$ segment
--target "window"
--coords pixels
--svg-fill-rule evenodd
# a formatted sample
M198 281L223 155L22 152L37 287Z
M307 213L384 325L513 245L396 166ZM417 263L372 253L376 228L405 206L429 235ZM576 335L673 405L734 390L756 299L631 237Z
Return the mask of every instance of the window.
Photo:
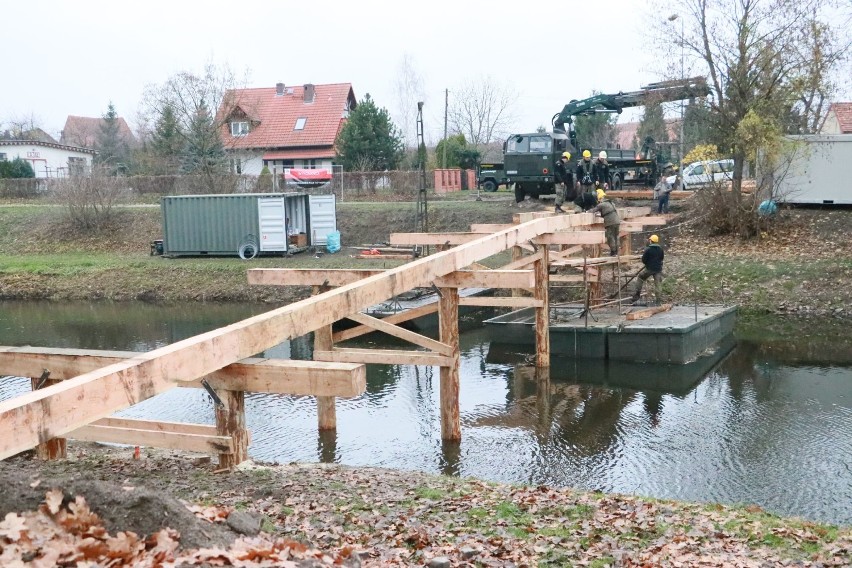
M302 117L298 118L295 125L294 130L303 130L305 127L307 118L305 117Z
M689 171L689 175L703 175L704 173L704 167L703 165L699 165L695 167L694 167L690 173Z
M7 154L5 153L0 153L0 161L7 161Z
M82 157L68 157L68 168L69 174L71 177L84 175L86 172L86 159Z
M249 132L249 123L244 121L235 122L230 122L231 128L231 134L236 137L241 136L246 136Z
M305 159L307 160L303 160L303 168L306 169L317 169L317 160L315 159Z
M548 136L531 136L530 141L529 151L532 153L547 153L551 152L552 144L552 139Z
M527 153L529 150L530 138L523 136L515 136L508 140L507 148L507 152L514 153Z

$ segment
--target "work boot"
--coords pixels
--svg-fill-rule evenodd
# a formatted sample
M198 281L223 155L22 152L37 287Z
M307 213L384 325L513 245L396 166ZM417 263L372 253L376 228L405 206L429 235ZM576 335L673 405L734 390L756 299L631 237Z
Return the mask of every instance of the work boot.
M565 209L564 211L561 207L562 206L556 205L554 211L556 213L565 213Z

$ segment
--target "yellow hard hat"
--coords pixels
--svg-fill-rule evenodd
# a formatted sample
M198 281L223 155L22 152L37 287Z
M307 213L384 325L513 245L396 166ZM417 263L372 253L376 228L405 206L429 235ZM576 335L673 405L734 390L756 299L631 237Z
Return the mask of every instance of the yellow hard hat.
M563 152L562 157L566 159L566 160L570 160L571 159L571 155L570 152L566 152Z
M649 241L653 243L657 243L659 242L659 238L658 235L654 234L649 237Z
M583 158L590 158L591 156L591 152L588 150L584 150L582 153Z
M607 159L607 152L602 150L599 154L599 158L602 159Z
M601 199L607 196L603 189L598 188L596 192L597 198L600 199Z

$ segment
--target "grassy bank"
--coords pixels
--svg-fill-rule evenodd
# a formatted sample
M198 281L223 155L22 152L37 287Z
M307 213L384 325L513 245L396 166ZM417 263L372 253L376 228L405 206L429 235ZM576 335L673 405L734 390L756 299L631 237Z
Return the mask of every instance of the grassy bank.
M73 230L66 222L61 208L35 204L0 206L0 222L5 230L0 236L0 298L72 300L110 299L167 302L202 300L213 301L284 302L305 296L306 289L247 286L244 271L252 267L328 268L398 266L398 261L352 259L362 245L386 242L390 233L416 231L414 202L387 203L355 202L338 205L338 222L344 248L339 254L316 257L306 253L284 258L260 258L249 261L232 258L165 259L149 256L149 243L161 236L159 208L142 206L121 209L111 226L99 231L84 233ZM727 237L708 237L691 232L688 224L659 229L667 253L664 289L667 299L679 302L720 302L741 305L743 315L774 313L852 318L852 231L852 211L786 211L772 233L747 244ZM508 196L488 195L486 201L473 201L473 196L429 202L429 229L433 231L465 231L473 223L508 223L514 210ZM634 245L640 251L643 235L637 235Z
M128 530L142 538L167 527L180 532L181 549L172 553L190 565L213 559L245 560L244 566L260 565L261 560L312 558L316 566L335 562L366 566L732 566L845 566L852 551L852 530L771 515L757 508L685 503L536 486L509 485L413 472L323 465L252 466L226 474L212 475L213 464L195 463L170 451L145 450L141 460L129 460L132 449L108 448L87 444L69 446L70 460L46 463L22 457L0 462L0 480L12 490L0 495L0 516L35 511L47 492L57 487L68 500L81 494L110 534ZM230 544L237 535L228 531L224 519L235 510L247 515L264 531L256 539ZM90 529L88 541L66 537L64 550L113 550L115 559L123 558L114 548L97 543L134 540L129 535L111 541L109 535ZM163 551L163 535L155 548L136 547L130 566ZM287 542L292 550L290 558L277 556ZM42 543L42 555L51 547Z

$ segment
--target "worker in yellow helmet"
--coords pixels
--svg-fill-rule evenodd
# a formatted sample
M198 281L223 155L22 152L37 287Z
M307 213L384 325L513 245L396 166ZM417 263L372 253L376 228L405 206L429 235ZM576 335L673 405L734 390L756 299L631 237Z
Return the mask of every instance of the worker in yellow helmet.
M604 222L605 234L607 243L610 249L610 256L617 256L618 252L618 238L620 226L620 218L614 203L609 199L604 191L599 189L598 194L600 203L589 211L592 213L600 213Z
M582 158L578 163L575 176L578 193L594 192L594 165L591 159L591 151L587 149L582 151Z
M566 195L566 191L570 190L573 194L573 174L568 165L571 158L570 152L565 151L557 161L554 167L555 187L556 191L555 208L555 213L565 213L561 206L563 205Z
M648 240L648 245L643 253L642 258L643 268L638 275L637 285L631 300L634 304L639 301L642 288L645 282L649 277L653 277L655 286L655 300L658 305L661 301L661 286L664 255L664 251L659 242L659 236L653 233Z

